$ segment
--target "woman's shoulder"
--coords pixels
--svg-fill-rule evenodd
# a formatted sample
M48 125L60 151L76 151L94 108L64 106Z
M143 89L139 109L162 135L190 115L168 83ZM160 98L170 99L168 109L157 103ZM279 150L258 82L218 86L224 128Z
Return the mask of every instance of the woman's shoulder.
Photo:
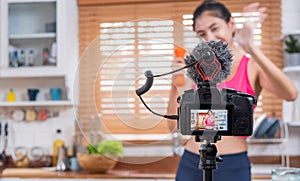
M248 78L253 89L257 95L258 95L261 90L261 86L259 82L260 82L259 79L259 75L262 70L260 66L259 66L257 62L250 57L249 61L248 62L248 66L247 70L248 74Z
M253 58L249 56L248 69L249 70L251 71L251 75L252 74L258 73L261 69L257 63Z

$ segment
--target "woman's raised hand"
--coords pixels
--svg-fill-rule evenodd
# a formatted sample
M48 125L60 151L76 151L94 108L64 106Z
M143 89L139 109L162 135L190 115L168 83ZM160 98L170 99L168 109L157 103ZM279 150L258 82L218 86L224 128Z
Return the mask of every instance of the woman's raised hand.
M253 44L253 32L258 23L262 23L266 17L268 15L264 12L266 12L267 8L263 7L259 7L259 3L257 1L256 3L252 3L244 7L243 10L244 13L257 12L259 13L257 21L245 21L244 25L243 23L243 28L239 29L236 30L235 37L237 43L238 43L248 54L250 49Z

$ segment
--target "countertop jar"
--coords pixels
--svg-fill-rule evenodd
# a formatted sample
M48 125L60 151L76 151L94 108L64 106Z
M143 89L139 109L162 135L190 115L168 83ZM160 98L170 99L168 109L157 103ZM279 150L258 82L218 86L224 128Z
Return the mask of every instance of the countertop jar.
M29 152L30 166L31 167L47 167L51 165L51 158L46 156L44 149L42 147L34 146L36 147L32 147Z
M25 147L21 146L15 148L12 154L13 162L16 167L22 168L29 167L33 168L38 167L46 167L51 166L51 158L50 156L46 156L44 149L41 147L36 146L29 149Z
M30 161L28 157L28 153L27 148L23 147L16 147L13 152L12 155L14 165L19 168L24 168L29 166Z

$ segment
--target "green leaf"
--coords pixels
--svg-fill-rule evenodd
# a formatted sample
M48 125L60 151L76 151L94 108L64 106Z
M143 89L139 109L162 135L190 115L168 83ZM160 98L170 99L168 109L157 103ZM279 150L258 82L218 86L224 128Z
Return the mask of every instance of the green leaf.
M300 51L300 46L298 42L298 39L293 36L294 35L289 35L285 41L284 39L284 44L285 42L286 47L285 51L289 53L299 53Z
M123 156L124 152L124 148L123 147L122 142L115 140L107 140L105 141L101 141L96 144L93 145L91 144L87 146L87 149L90 154L96 154L107 155L116 156L120 157Z
M98 154L98 152L95 145L91 145L91 144L86 147L86 148L89 154Z

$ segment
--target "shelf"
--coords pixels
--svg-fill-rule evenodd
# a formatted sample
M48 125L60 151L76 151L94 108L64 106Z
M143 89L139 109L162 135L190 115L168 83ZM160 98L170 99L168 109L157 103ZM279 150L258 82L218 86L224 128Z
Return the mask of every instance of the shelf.
M290 126L300 127L300 122L287 122L287 125Z
M20 34L10 35L9 38L12 39L31 39L46 38L54 38L56 37L56 33L36 33L32 34Z
M295 30L283 33L280 37L279 40L283 40L284 39L289 35L300 35L300 28L299 30Z
M290 67L285 67L283 68L283 72L287 73L300 72L300 66L288 66Z
M31 3L34 1L30 0L7 0L9 4L10 3ZM40 0L37 2L56 2L56 0Z
M54 77L65 76L65 74L64 72L59 70L56 66L39 66L35 67L26 67L8 68L4 68L0 70L0 78L17 78L36 77Z
M291 32L284 33L283 37L284 35L284 37L290 35L300 35L300 28L299 30L289 31Z
M73 102L72 101L62 100L60 101L24 101L8 102L0 102L0 107L23 107L40 106L73 106Z
M249 143L251 143L256 144L254 143L261 144L275 144L282 143L287 141L287 138L275 138L269 139L271 138L267 139L258 139L251 138L247 139L248 144Z

